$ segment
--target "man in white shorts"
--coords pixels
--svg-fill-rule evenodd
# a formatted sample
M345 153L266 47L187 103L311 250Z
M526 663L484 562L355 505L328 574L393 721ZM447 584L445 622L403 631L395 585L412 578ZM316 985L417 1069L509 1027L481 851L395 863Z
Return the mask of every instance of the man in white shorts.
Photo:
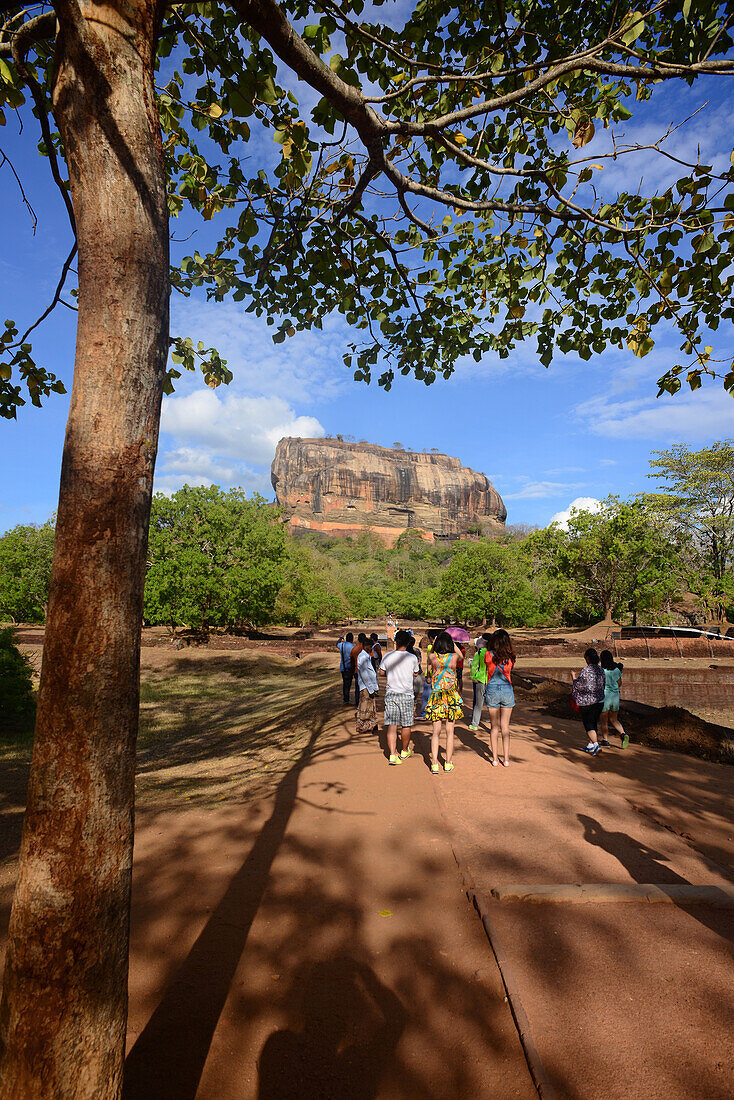
M379 672L387 677L384 719L387 730L387 737L390 765L394 766L409 758L413 753L410 747L414 708L414 678L420 673L420 665L415 654L406 652L410 637L407 631L399 630L395 636L396 649L384 656L380 665ZM401 727L402 751L397 755L397 726Z

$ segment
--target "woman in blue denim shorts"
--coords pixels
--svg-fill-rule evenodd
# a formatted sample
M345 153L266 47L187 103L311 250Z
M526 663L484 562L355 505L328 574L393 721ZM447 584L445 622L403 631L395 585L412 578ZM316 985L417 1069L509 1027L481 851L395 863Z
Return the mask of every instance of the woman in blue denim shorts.
M485 659L488 675L484 699L489 711L491 727L490 732L492 755L492 766L497 766L501 762L506 768L510 764L510 720L515 701L511 680L512 669L517 659L508 633L500 628L493 635L491 645L486 654ZM498 757L498 746L500 732L502 736L503 748L503 757L501 761Z

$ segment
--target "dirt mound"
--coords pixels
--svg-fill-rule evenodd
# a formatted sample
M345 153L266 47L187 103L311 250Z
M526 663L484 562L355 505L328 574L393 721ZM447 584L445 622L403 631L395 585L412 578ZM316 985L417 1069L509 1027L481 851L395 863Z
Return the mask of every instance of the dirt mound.
M611 636L611 631L621 631L621 626L609 617L589 627L584 631L574 634L567 634L567 640L574 641L586 640L591 641L596 639L601 640Z

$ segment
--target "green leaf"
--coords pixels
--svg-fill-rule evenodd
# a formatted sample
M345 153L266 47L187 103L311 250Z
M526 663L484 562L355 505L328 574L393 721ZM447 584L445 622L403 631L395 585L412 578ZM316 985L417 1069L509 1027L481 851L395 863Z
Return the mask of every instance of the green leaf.
M628 14L622 25L621 41L627 46L631 46L643 32L645 28L645 20L643 14L638 11L633 11Z
M270 105L274 104L278 101L278 97L272 77L266 76L259 86L258 90L258 94L261 101Z

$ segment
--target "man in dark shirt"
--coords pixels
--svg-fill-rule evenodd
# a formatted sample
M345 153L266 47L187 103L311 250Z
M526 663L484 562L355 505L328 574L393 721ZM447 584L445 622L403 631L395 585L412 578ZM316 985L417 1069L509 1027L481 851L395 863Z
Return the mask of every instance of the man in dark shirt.
M352 661L352 653L354 648L352 632L348 632L345 636L340 639L336 647L340 653L340 670L343 682L343 700L345 705L349 704L350 689L354 675L354 671ZM359 690L355 680L355 707L358 703Z

